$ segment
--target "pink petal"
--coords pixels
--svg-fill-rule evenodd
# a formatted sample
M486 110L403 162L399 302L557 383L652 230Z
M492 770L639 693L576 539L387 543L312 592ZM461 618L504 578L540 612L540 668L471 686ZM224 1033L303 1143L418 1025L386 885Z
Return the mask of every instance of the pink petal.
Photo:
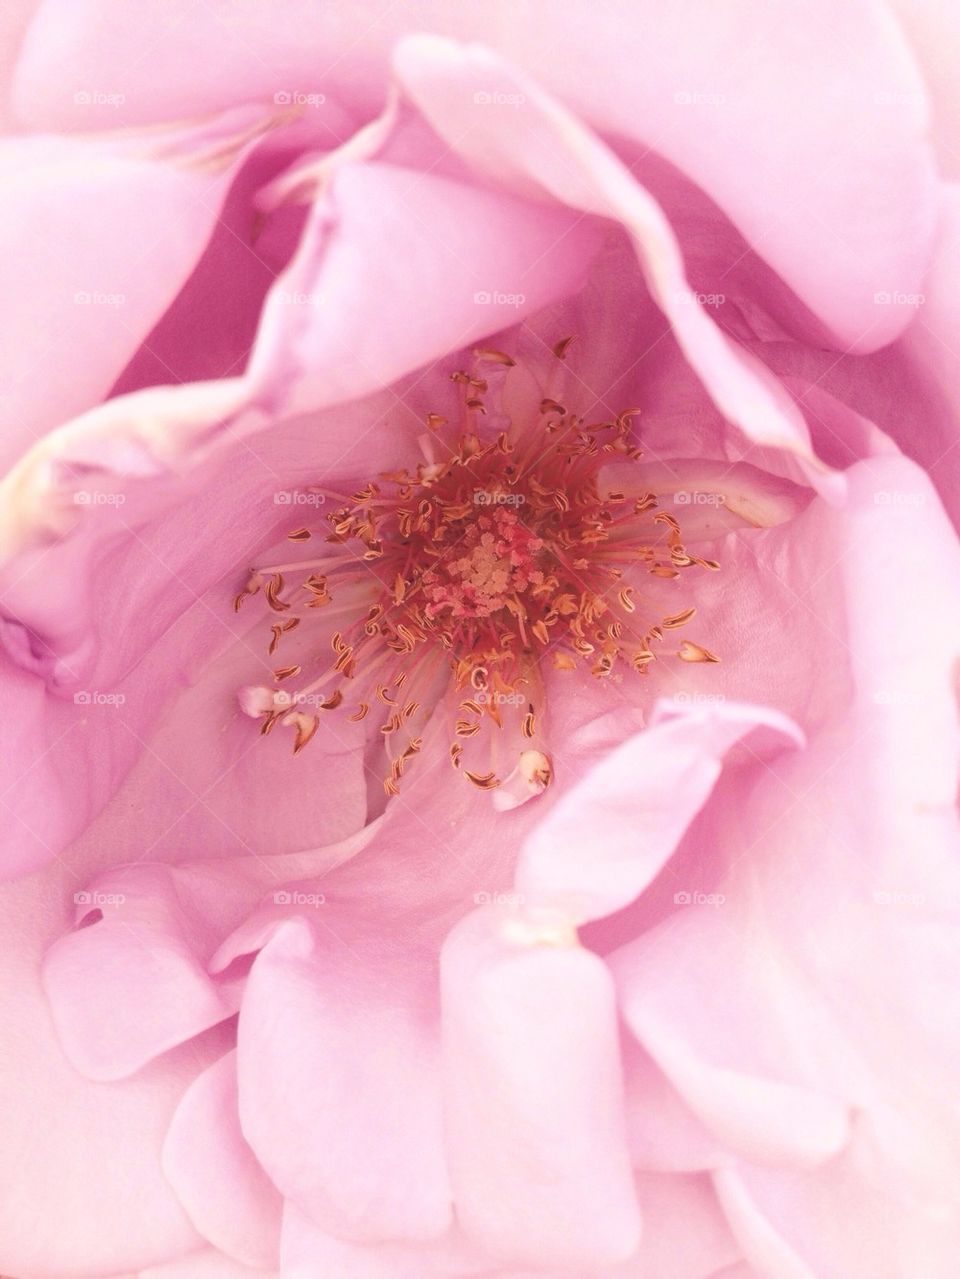
M60 865L29 881L4 886L2 914L6 952L1 997L5 1049L0 1055L0 1086L5 1097L17 1100L4 1107L0 1130L0 1180L6 1189L0 1199L0 1271L8 1275L126 1274L199 1247L202 1243L161 1172L159 1153L173 1111L190 1080L224 1049L214 1042L195 1044L187 1054L173 1054L135 1079L105 1087L82 1078L65 1058L58 1044L38 975L42 952L67 923L62 903L85 868L74 859L75 866Z
M293 91L323 93L326 101L307 111L324 119L348 103L364 117L375 113L386 94L391 47L406 33L432 30L491 45L544 82L597 128L659 152L712 195L752 245L832 329L840 343L872 349L891 340L908 319L897 308L874 306L876 290L916 292L934 230L935 179L928 145L925 91L904 39L884 8L862 0L840 7L818 0L802 11L783 13L760 0L740 0L734 8L707 13L694 1L633 11L628 25L617 8L573 12L559 20L550 5L407 9L384 10L372 27L358 10L355 20L293 1L198 7L181 0L157 13L131 13L115 0L45 0L21 58L17 88L19 109L32 123L55 128L103 127L110 121L162 120ZM502 133L516 131L516 105L494 102L495 81L480 86L491 98L475 105L473 124L485 113ZM921 51L951 42L914 5L907 17ZM71 95L100 84L126 96L122 104L78 109ZM549 31L550 57L544 57L544 32Z
M474 912L449 936L442 957L445 1117L450 1169L458 1219L470 1240L514 1265L579 1268L623 1260L636 1247L639 1225L623 1129L622 1089L612 988L601 961L583 949L530 931L529 940L508 940L496 909Z
M280 1230L281 1198L242 1137L239 1124L235 1052L230 1052L199 1076L185 1093L174 1116L163 1149L163 1169L197 1229L213 1245L247 1266L269 1268L277 1266Z
M268 381L276 394L277 372L295 380L285 411L346 400L388 384L408 371L467 345L578 289L600 240L597 228L562 209L546 207L412 169L370 163L345 164L333 173L329 191L311 211L300 248L283 280L283 287L271 290L263 320L263 335L251 362L251 379ZM307 304L291 303L290 298L307 298Z
M491 1258L475 1250L455 1229L437 1241L411 1244L393 1242L378 1244L351 1242L323 1232L290 1201L284 1208L282 1246L282 1272L285 1279L314 1279L319 1273L334 1275L339 1279L408 1279L412 1276L445 1279L473 1275L489 1279L502 1273L499 1269L490 1271Z
M178 293L205 248L229 186L255 138L270 126L273 111L244 108L192 127L117 139L13 138L0 143L0 171L8 173L0 227L5 242L19 246L3 258L2 290L9 303L0 363L11 429L4 433L4 468L40 435L103 398L141 342ZM220 155L216 169L209 169L210 152Z
M279 1279L276 1270L252 1269L243 1265L213 1248L205 1248L164 1264L146 1267L138 1272L137 1279Z
M273 1180L322 1230L354 1240L415 1240L441 1237L451 1223L449 1193L442 1145L438 1066L438 1032L430 966L416 953L404 954L393 940L371 945L331 908L329 922L320 906L314 920L284 923L257 957L247 983L239 1030L240 1115L244 1134Z
M709 1178L705 1175L668 1176L645 1172L637 1177L636 1187L644 1222L644 1232L636 1256L624 1264L599 1271L596 1279L720 1279L718 1272L739 1255L740 1250L730 1231Z
M528 913L553 913L578 926L629 905L661 870L693 816L709 797L727 751L750 731L763 725L802 745L802 736L786 718L760 708L726 703L690 710L685 703L662 703L650 728L626 740L562 797L543 822L536 827L521 854L515 883ZM602 828L605 836L598 847L594 832Z
M91 888L74 894L78 925L93 912L102 918L60 938L46 955L43 976L57 1030L69 1058L82 1073L95 1080L116 1080L137 1070L153 1057L223 1021L236 1010L228 990L219 990L198 960L197 916L179 900L169 868L142 865L102 875Z
M726 336L694 295L685 278L678 243L660 208L613 152L554 99L487 50L428 36L407 37L396 51L395 66L402 83L436 129L482 173L526 193L536 190L584 212L621 221L633 240L653 298L670 321L678 342L720 411L755 443L782 449L794 458L812 483L837 496L843 491L842 477L831 475L810 451L805 424L790 400L760 362ZM483 94L517 100L524 127L505 129L499 123L500 113L483 110Z

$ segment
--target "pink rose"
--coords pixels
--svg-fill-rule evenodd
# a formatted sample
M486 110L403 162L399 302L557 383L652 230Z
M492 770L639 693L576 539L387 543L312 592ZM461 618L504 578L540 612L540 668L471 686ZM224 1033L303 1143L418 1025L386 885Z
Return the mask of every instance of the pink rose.
M941 176L957 164L945 27L932 11L868 3L607 5L330 6L267 0L43 0L6 14L4 338L5 475L0 503L5 973L0 1271L23 1278L141 1275L156 1279L411 1279L429 1275L617 1279L948 1279L959 1246L957 1082L957 665L960 625L956 424L958 204Z

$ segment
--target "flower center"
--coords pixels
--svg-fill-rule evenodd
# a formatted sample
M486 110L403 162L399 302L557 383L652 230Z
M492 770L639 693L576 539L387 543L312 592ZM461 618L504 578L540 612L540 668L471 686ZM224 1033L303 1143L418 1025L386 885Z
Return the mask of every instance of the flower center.
M274 668L275 687L243 688L239 704L269 733L278 721L294 729L296 754L315 736L323 713L343 708L353 722L377 713L389 764L383 784L388 795L397 794L405 768L422 747L421 724L451 681L463 695L453 725L450 759L473 785L494 791L498 807L512 807L544 789L552 774L543 736L543 662L571 672L584 664L595 678L610 678L619 664L643 676L669 631L685 625L696 612L692 607L666 617L642 617L631 573L676 579L684 569L719 567L686 551L675 516L658 509L654 493L611 490L603 481L602 468L613 462L632 463L641 455L629 436L633 409L591 426L546 393L523 422L505 415L507 381L518 365L500 351L477 351L477 371L452 375L462 394L458 425L431 413L421 442L425 459L414 468L381 475L350 496L311 489L317 501L336 498L320 557L254 569L235 606L260 590L275 616L268 649L272 657L287 634L314 620L344 618L330 639L330 657L308 659L319 668L295 693L281 686L304 674L304 660ZM685 661L718 661L707 649L686 640L673 655ZM303 526L287 535L295 543L311 542L321 530ZM569 341L554 348L554 360L562 365Z

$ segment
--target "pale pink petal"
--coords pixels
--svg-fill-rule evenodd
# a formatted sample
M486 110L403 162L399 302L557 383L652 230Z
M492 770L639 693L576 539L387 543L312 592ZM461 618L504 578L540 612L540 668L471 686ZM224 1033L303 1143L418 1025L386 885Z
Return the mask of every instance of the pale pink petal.
M247 1267L213 1248L205 1248L188 1254L164 1264L147 1266L138 1272L136 1279L281 1279L276 1270ZM116 1279L129 1279L126 1275Z
M224 1051L214 1040L192 1045L188 1052L171 1054L133 1079L105 1087L82 1078L65 1058L59 1046L38 977L42 951L69 922L64 904L84 866L58 866L31 880L5 886L2 911L5 948L1 1002L5 1038L0 1056L0 1086L7 1100L0 1125L0 1272L9 1275L65 1276L126 1274L200 1247L202 1243L160 1169L159 1153L170 1119L183 1092L198 1071Z
M524 193L539 192L587 213L620 221L633 239L652 296L669 320L680 346L720 411L754 443L784 449L813 483L836 496L843 492L843 478L830 473L811 452L802 416L762 364L724 334L686 282L679 245L661 209L608 147L551 97L487 49L427 36L405 38L396 52L395 66L402 83L435 128L484 175ZM510 129L501 128L498 112L484 111L482 94L516 100L516 120Z
M617 5L562 14L543 0L519 6L500 0L480 8L436 6L348 10L281 0L236 4L168 0L161 11L133 14L117 0L46 0L24 49L17 84L19 110L32 122L59 128L104 127L110 121L162 120L250 100L272 101L275 93L324 96L307 114L337 116L345 102L367 118L379 108L386 93L391 49L404 34L428 30L487 44L535 75L598 129L660 152L711 195L752 245L830 327L840 342L874 348L890 340L908 320L898 309L874 306L876 290L916 291L934 229L935 195L924 86L903 37L884 6L861 0L838 6L819 0L798 12L774 10L762 0L745 0L706 13L696 1L623 10ZM477 90L490 96L477 104L505 133L519 128L515 101L495 101L492 80ZM912 6L909 24L924 55L943 27ZM96 89L125 95L119 104L78 108L72 94ZM203 65L204 76L183 75L183 67Z
M328 191L312 209L299 250L281 283L268 297L262 332L249 372L255 384L266 381L276 401L278 374L293 383L276 407L287 411L345 400L388 384L408 371L473 342L578 289L601 238L597 228L568 210L548 207L415 170L382 164L344 164L335 171Z
M280 1190L323 1229L341 1237L372 1241L440 1238L451 1222L450 1197L442 1145L435 973L420 953L404 951L395 939L367 939L332 904L313 907L314 919L288 923L278 930L255 961L247 985L240 1020L238 1058L241 1122L245 1136Z
M318 1274L335 1276L339 1279L416 1279L452 1279L474 1275L481 1279L508 1279L503 1271L490 1258L473 1247L455 1229L435 1242L413 1243L357 1243L323 1232L290 1201L284 1207L281 1255L283 1279L315 1279ZM508 1275L522 1279L512 1266Z
M576 1269L626 1259L637 1245L639 1223L623 1129L623 1097L612 986L601 960L547 928L541 933L518 920L515 938L495 907L474 912L448 937L442 956L445 1118L449 1165L458 1220L470 1240L512 1264Z
M597 1279L718 1279L718 1272L740 1255L740 1249L721 1210L711 1181L706 1174L668 1176L655 1173L642 1173L636 1179L636 1187L645 1228L636 1256L621 1266L605 1268L597 1272Z
M222 1252L249 1266L275 1267L278 1260L282 1200L242 1136L239 1124L235 1052L228 1053L198 1077L185 1093L174 1116L163 1149L163 1169L198 1231Z
M727 751L747 734L763 725L802 746L803 738L786 718L760 708L727 703L691 709L684 701L658 704L651 726L621 744L561 798L523 847L515 881L526 911L554 914L578 926L628 906L661 870L693 816L709 797ZM605 836L598 847L594 832L602 828Z
M95 1080L114 1080L136 1071L153 1057L227 1019L237 1008L228 989L221 989L207 976L199 957L205 947L195 934L207 926L189 901L180 900L171 870L161 866L140 866L108 873L74 895L77 929L58 940L45 957L43 976L58 1034L69 1058L82 1073Z
M6 417L2 457L5 468L44 432L102 400L144 338L173 300L200 258L233 178L258 137L269 128L277 112L273 107L236 110L196 126L114 138L13 137L0 143L0 173L4 174L5 197L0 215L0 235L18 250L4 255L0 286L8 302L7 324L0 354Z

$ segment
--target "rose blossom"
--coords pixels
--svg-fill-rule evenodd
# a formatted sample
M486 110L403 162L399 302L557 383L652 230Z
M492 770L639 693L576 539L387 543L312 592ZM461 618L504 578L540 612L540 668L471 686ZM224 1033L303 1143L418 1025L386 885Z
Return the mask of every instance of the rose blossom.
M960 1234L955 1061L958 567L955 396L955 207L950 188L950 91L931 14L869 5L510 6L391 8L47 0L10 12L5 189L4 467L0 528L6 968L0 1270L14 1276L642 1276L646 1279L952 1276Z

